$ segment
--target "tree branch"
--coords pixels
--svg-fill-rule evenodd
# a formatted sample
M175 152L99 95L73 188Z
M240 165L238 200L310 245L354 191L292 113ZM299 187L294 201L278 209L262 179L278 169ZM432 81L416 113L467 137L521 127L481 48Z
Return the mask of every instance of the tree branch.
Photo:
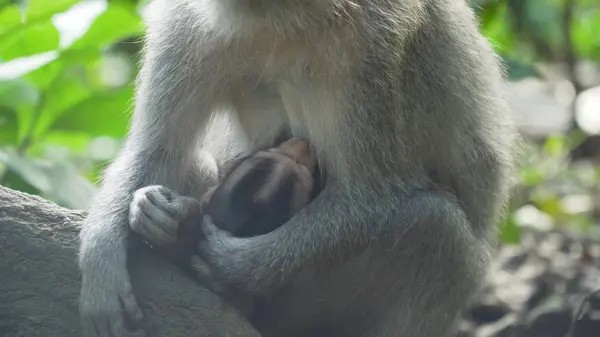
M78 314L78 299L80 287L80 277L76 262L80 224L85 216L84 212L67 210L38 197L15 191L0 186L0 336L11 337L81 337L80 322ZM130 270L133 286L146 320L150 336L256 337L260 336L241 315L217 296L201 287L176 267L158 254L144 246L131 255Z

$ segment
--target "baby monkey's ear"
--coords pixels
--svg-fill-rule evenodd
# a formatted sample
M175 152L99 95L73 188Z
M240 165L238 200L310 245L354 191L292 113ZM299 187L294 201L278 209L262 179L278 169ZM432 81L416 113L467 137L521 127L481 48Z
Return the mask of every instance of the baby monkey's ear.
M270 149L269 151L283 154L291 158L300 164L304 166L308 170L310 174L313 174L315 167L315 161L312 155L310 143L306 140L297 138L292 138L287 141L282 143L276 148Z

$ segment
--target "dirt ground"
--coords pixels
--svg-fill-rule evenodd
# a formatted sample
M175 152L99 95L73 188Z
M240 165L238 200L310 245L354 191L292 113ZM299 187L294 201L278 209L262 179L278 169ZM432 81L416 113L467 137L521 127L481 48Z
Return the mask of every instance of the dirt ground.
M522 235L522 244L518 246L506 246L502 248L491 270L489 284L484 290L479 299L465 315L459 326L459 330L454 336L459 337L600 337L600 241L587 238L580 238L562 231L543 232L528 230ZM572 325L574 316L579 316Z

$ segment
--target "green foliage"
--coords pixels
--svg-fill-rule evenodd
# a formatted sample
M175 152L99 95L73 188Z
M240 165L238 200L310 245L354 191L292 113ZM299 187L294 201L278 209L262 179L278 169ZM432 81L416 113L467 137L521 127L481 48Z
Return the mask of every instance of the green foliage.
M0 184L46 197L68 207L85 207L103 168L115 155L127 131L134 93L133 81L137 71L140 42L145 30L138 12L148 0L115 0L99 1L65 0L0 0ZM472 0L483 32L504 60L510 79L539 76L538 63L563 61L569 51L580 59L600 61L600 6L597 0ZM501 228L501 239L507 243L519 242L520 222L519 208L524 205L532 206L551 217L558 223L569 223L584 227L591 225L590 218L568 208L565 199L570 194L587 193L596 187L600 173L596 167L571 165L568 158L569 151L583 140L582 133L575 132L551 135L540 144L533 144L526 153L519 174L519 196L510 205L512 213L504 219ZM84 16L91 18L70 24L69 29L81 30L78 34L64 29L64 22ZM567 36L572 39L571 45L567 45Z
M6 1L0 3L0 74L9 74L0 77L0 143L1 183L34 193L41 194L66 206L84 206L94 188L88 180L81 177L97 177L96 167L113 156L115 152L98 156L90 152L97 137L111 137L120 141L126 133L133 94L132 81L135 75L136 52L124 56L118 47L127 38L133 46L143 35L143 27L138 11L138 1L110 1L95 17L83 34L70 43L64 44L56 23L57 15L89 5L77 0L31 0L24 2ZM13 72L11 61L20 61L40 54L45 58L41 63L21 72ZM117 83L109 77L115 70L119 71ZM115 55L120 56L121 62L114 62Z

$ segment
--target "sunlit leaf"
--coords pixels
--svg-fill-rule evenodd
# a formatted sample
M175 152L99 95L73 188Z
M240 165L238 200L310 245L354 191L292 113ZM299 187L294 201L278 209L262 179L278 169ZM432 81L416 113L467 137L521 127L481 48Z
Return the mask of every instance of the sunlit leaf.
M20 11L18 7L13 5L9 5L1 8L0 13L0 37L4 34L15 27L19 26L21 23L21 15Z
M79 154L86 154L90 142L93 138L89 134L83 131L70 131L51 130L43 136L43 143L40 145L36 145L37 148L39 146L44 147L49 145L54 146L63 146L69 149L72 153ZM33 153L37 150L39 154L42 149L38 150L35 147L31 149Z
M63 12L67 10L72 6L81 0L51 0L53 1L45 0L30 0L27 8L26 17L27 21L47 19L51 17L55 14Z
M137 0L107 0L109 4L116 4L125 8L131 9L132 10L137 8L138 4L141 1Z
M101 49L113 44L125 38L133 36L141 35L143 26L140 17L134 12L118 5L109 5L105 11L97 17L86 33L70 47L71 49L94 48Z
M549 136L544 144L544 149L547 154L555 157L560 156L564 154L566 149L566 140L564 136L560 135L553 135Z
M74 67L83 67L98 60L101 54L98 50L90 49L74 51L70 50L60 52L59 56L53 61L25 75L24 78L35 84L39 89L44 90L48 89L52 85L59 75Z
M9 36L16 34L34 24L44 22L49 22L53 15L67 10L74 4L80 1L78 0L29 0L29 3L24 14L22 14L18 5L11 5L4 8L0 11L0 41L2 41Z
M7 61L20 57L29 56L57 49L59 45L59 33L55 26L49 21L39 23L30 25L0 39L0 58Z
M502 2L494 6L490 6L487 11L481 13L480 17L481 25L481 30L484 36L487 37L490 42L497 51L502 54L510 54L515 42L512 33L510 25L506 25L508 16L506 8L506 4Z
M565 215L562 208L561 199L556 195L551 195L537 196L532 196L532 200L535 206L541 211L548 214L553 217L559 217Z
M582 57L600 60L600 33L600 7L596 6L597 7L590 7L578 13L577 20L574 20L572 27L572 36L576 51Z
M523 185L528 186L535 186L540 184L545 181L546 177L545 173L540 168L534 167L523 167L520 172L520 181Z

